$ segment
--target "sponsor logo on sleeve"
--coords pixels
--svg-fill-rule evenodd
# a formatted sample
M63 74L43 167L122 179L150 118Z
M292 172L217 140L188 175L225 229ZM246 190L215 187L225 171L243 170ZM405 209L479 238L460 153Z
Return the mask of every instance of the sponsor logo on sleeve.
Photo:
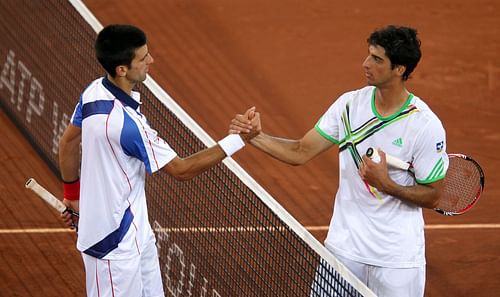
M441 142L436 143L436 150L438 153L443 151L444 147L444 141L439 141Z

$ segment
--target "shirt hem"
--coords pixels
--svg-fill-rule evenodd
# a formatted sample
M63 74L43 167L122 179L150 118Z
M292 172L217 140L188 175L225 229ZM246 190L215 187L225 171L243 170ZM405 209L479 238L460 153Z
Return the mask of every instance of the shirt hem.
M416 268L421 267L426 265L425 259L420 261L400 262L393 262L381 261L377 259L366 258L354 255L347 252L341 249L334 247L331 245L326 243L325 245L328 250L335 255L339 255L340 256L348 259L354 261L370 265L388 268Z
M148 240L139 247L139 251L135 248L128 251L124 251L122 250L118 253L119 248L117 248L111 251L103 257L99 259L108 260L119 260L130 259L136 257L141 254L144 250L147 244L151 244L150 240ZM86 247L83 245L77 243L77 248L80 252L85 254L89 256L85 251L91 247L92 245L88 247ZM155 243L153 239L152 244L156 244Z

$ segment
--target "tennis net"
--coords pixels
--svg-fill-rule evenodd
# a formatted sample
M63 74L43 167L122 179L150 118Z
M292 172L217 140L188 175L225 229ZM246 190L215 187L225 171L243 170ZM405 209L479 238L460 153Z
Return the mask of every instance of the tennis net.
M152 225L156 233L165 291L168 296L375 296L357 279L232 159L226 159L224 163L189 182L179 182L164 173L147 180L148 207ZM33 1L29 0L0 0L0 32L2 39L0 46L0 104L58 176L57 150L59 140L82 90L91 81L104 73L94 58L93 42L101 25L79 0L66 1L60 0ZM191 154L215 143L175 102L151 77L136 89L148 100L141 108L161 136L182 156Z

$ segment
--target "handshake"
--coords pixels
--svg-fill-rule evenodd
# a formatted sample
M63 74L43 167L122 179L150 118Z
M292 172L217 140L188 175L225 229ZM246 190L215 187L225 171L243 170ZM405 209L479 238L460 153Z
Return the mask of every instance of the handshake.
M255 137L259 135L261 131L260 113L255 111L257 109L254 107L247 109L244 114L236 114L232 120L229 126L229 134L239 134L245 142L249 142Z

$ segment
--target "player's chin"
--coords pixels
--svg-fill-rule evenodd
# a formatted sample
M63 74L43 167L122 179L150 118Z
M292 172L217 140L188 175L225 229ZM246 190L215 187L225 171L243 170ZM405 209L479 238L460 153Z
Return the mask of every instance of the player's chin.
M145 73L144 75L142 75L138 78L136 82L144 82L146 80L147 76Z

